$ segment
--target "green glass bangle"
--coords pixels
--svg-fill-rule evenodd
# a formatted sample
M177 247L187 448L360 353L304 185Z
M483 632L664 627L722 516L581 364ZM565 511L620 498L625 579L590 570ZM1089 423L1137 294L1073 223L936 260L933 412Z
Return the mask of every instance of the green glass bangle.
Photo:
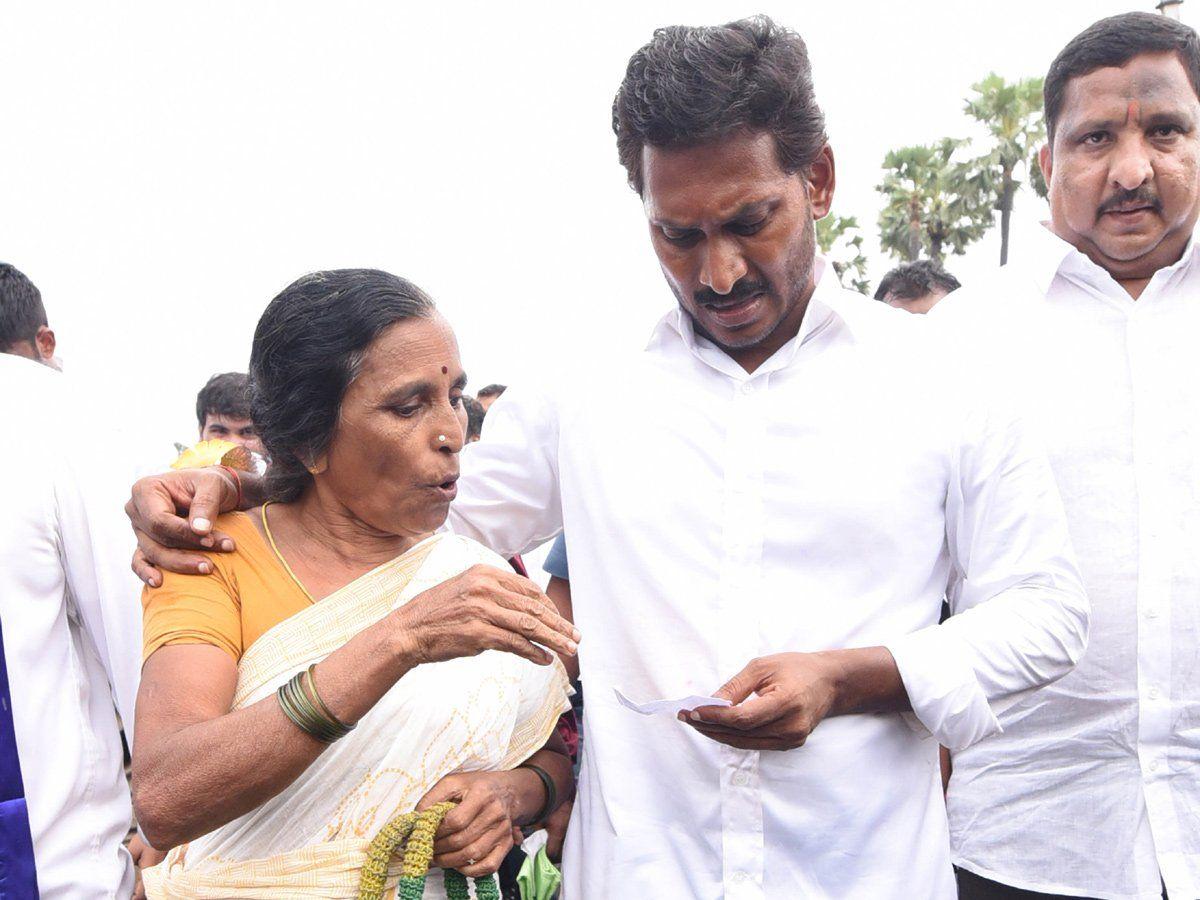
M347 734L351 730L335 719L327 718L310 699L302 685L302 679L305 673L301 672L291 678L280 687L277 694L282 711L298 728L324 743L330 744Z
M546 801L533 820L534 824L543 822L557 806L557 789L551 776L539 766L527 762L519 765L518 768L526 768L532 770L540 779L546 792Z
M339 736L331 724L322 717L303 690L301 676L291 679L288 686L292 701L309 725L310 730L324 742L331 743Z
M353 730L357 724L345 724L331 712L320 696L315 683L315 664L308 666L301 683L310 699L319 707L318 711L332 724L336 726L337 730L342 731L341 737Z

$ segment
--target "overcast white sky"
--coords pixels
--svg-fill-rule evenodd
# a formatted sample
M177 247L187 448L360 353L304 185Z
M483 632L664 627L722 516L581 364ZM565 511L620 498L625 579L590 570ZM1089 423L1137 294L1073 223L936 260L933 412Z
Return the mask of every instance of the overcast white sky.
M610 129L610 105L629 55L661 24L714 24L763 10L805 35L838 164L836 211L866 224L874 279L890 266L874 243L881 161L888 148L970 132L960 108L971 83L993 69L1008 78L1042 74L1067 39L1100 16L1154 5L1098 0L930 0L768 4L709 2L421 4L352 2L72 3L7 2L0 13L0 259L18 265L41 287L70 377L82 391L112 398L95 406L98 414L137 419L165 444L195 438L194 395L210 373L245 368L253 326L269 298L298 275L319 268L375 265L409 277L430 291L457 330L472 385L549 378L566 357L610 343L643 344L653 322L673 303L652 255L639 202L625 184ZM985 277L999 255L995 237L947 264L964 282ZM1014 216L1014 254L1042 210L1031 194ZM1183 6L1185 22L1200 13L1196 0Z

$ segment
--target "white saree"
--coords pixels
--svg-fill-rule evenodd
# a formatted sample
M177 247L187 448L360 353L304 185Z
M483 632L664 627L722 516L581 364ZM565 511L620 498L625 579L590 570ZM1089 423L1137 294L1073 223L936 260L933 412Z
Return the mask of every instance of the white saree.
M171 851L160 865L143 872L149 898L224 898L354 898L369 842L390 819L411 809L447 773L511 769L545 745L561 713L568 708L568 680L560 662L541 667L512 654L489 650L479 656L420 666L404 675L347 737L332 745L287 789L258 808L211 833ZM445 533L431 538L264 633L241 658L233 709L247 707L270 695L292 675L344 645L352 637L425 590L481 563L506 568L504 560L469 539ZM445 897L440 876L430 874L426 897ZM398 860L384 896L391 897L399 870Z

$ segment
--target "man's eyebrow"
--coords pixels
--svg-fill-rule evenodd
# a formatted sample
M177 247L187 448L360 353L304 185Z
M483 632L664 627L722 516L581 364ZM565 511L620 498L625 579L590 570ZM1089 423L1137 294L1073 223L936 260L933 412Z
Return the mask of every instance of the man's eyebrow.
M1194 117L1186 109L1176 108L1154 111L1143 117L1143 124L1149 127L1165 124L1182 124L1193 125Z
M1108 131L1121 127L1125 122L1114 117L1094 118L1082 120L1077 123L1068 123L1068 133L1074 135L1081 135L1099 131Z
M746 202L729 215L722 217L723 221L730 222L746 218L757 214L764 215L774 210L781 203L780 198L773 197ZM698 226L681 224L664 217L655 217L650 220L652 225L659 227L668 227L683 230L693 230Z

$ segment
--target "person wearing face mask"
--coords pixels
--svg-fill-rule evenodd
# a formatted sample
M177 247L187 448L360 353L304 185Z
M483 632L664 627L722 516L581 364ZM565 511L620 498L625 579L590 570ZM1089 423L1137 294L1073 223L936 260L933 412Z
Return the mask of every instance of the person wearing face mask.
M994 276L955 293L938 305L929 318L977 345L977 359L1003 373L1040 423L1093 609L1089 649L1073 672L1001 714L1003 730L953 754L947 803L961 898L1002 898L1060 896L1141 900L1200 897L1200 496L1200 266L1194 232L1200 208L1200 43L1194 30L1166 16L1132 13L1100 20L1070 41L1053 62L1043 83L1048 140L1039 157L1049 190L1049 217L1025 251Z

